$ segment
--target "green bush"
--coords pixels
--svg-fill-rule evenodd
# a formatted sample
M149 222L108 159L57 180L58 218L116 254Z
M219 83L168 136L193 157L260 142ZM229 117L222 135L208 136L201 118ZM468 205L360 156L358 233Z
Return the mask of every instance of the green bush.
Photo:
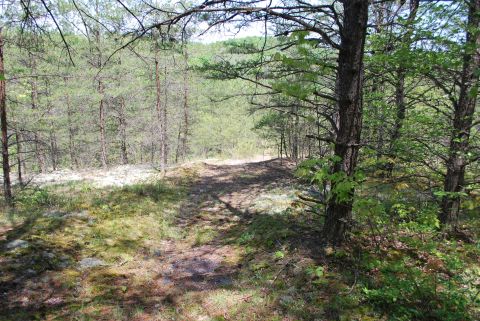
M29 208L43 206L51 206L56 204L56 200L55 196L51 194L46 189L38 188L40 189L28 190L23 191L17 195L15 199L16 203L26 208Z
M472 320L469 311L470 299L459 283L459 278L448 277L436 272L426 273L417 267L410 267L406 260L384 263L380 263L379 274L371 284L363 289L366 300L381 312L388 316L388 320L395 321L426 320L437 321L451 321Z

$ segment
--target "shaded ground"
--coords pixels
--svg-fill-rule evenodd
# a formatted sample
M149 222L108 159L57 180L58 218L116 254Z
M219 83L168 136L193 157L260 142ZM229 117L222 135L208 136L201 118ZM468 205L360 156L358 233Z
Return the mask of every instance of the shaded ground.
M0 320L149 320L269 320L273 321L402 320L455 321L478 320L480 315L480 244L477 237L470 243L438 233L434 227L435 211L418 211L413 207L400 207L411 212L411 218L399 218L397 211L388 212L360 189L356 213L367 225L363 228L356 227L348 243L341 248L318 249L322 210L310 211L297 198L297 192L305 189L292 175L293 164L276 160L258 162L193 164L169 171L166 178L150 177L137 184L122 181L121 187L100 187L90 181L76 181L27 190L17 195L17 208L0 214ZM406 205L409 198L405 197L393 209Z
M143 213L125 214L122 224L130 220L131 226L119 225L120 230L124 229L127 235L109 235L110 230L103 226L112 224L125 205L123 198L128 198L129 189L101 191L76 185L55 187L55 191L64 192L69 189L94 191L98 198L91 200L91 195L79 201L74 196L59 207L75 207L74 213L55 207L28 218L19 225L14 224L6 225L0 230L1 264L0 295L1 299L0 316L7 320L53 319L132 320L172 319L185 320L215 320L238 314L247 316L277 313L268 306L257 288L241 284L240 269L245 262L246 249L237 238L250 238L249 234L242 234L254 216L281 213L291 206L295 191L291 171L292 165L285 161L272 160L263 162L232 165L218 165L204 164L175 170L168 174L167 180L173 189L184 186L183 192L169 192L183 195L160 208L154 207L148 210L171 211L165 231L144 230L149 223ZM166 189L146 186L132 189L137 197L147 198L155 204L163 198ZM6 249L13 240L26 240L29 246L12 250ZM141 209L145 204L137 204L133 210ZM94 265L84 267L83 262Z

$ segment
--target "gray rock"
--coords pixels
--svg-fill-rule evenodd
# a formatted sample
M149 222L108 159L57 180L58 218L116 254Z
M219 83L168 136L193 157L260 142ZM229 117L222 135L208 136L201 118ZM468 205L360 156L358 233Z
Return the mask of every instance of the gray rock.
M52 260L56 258L54 257L56 257L54 253L50 252L44 252L42 255L46 258Z
M233 280L231 277L227 276L219 276L214 279L214 281L217 286L224 287L228 287L233 285Z
M153 255L157 257L163 256L162 255L162 251L160 249L156 249L153 251Z
M30 244L26 241L19 239L15 240L14 240L6 244L6 249L11 250L17 249L20 248L27 248L29 245Z
M25 274L28 275L32 276L37 274L35 270L31 269L27 269L26 271L25 269Z
M57 210L49 210L43 214L44 217L55 218L64 218L62 217L66 214Z
M87 210L83 210L85 211L70 213L63 216L66 218L75 218L85 220L89 220L89 221L94 219L88 212Z
M285 305L291 304L294 300L294 298L292 296L288 295L284 295L279 298L279 300L280 304Z
M57 265L58 268L63 269L69 267L71 265L71 261L70 257L69 257L65 255L61 255L58 260Z
M80 261L79 264L80 269L87 269L91 268L104 266L107 265L103 260L97 258L89 257L87 258L85 258Z
M68 267L71 264L67 261L61 261L57 263L57 267L60 269L64 269Z

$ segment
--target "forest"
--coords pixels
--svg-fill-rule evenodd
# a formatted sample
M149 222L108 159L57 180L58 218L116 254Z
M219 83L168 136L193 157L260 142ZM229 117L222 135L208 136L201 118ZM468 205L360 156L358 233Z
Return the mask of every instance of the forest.
M2 157L0 215L0 321L43 320L195 320L462 321L480 320L480 109L477 105L480 73L480 0L27 0L0 0L0 121Z

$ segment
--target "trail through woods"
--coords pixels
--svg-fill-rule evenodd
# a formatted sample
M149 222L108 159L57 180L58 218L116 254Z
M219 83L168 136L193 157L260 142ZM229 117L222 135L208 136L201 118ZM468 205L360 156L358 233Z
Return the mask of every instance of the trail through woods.
M0 232L2 278L0 282L0 300L5 303L0 308L0 315L15 318L21 313L41 314L45 319L51 315L67 317L86 315L94 316L95 320L169 320L172 315L181 320L210 320L212 316L231 314L231 309L248 303L255 292L258 301L246 310L256 311L264 308L263 297L240 276L244 263L245 249L237 238L256 216L281 213L290 207L295 197L291 170L294 165L286 161L270 160L257 162L225 161L220 165L203 163L181 167L169 172L170 179L188 179L185 197L170 209L176 211L171 221L172 229L165 233L147 225L160 222L149 222L150 216L126 217L117 222L114 217L105 219L99 211L92 209L69 213L54 208L23 224L4 227ZM104 236L104 225L131 224L114 226L118 230ZM137 193L134 197L163 197L151 194L146 189ZM107 204L113 208L123 206L120 199ZM113 308L122 317L110 315ZM107 197L99 189L96 197ZM52 233L59 233L58 238L51 238ZM214 300L226 301L218 305ZM66 240L66 233L72 239Z

